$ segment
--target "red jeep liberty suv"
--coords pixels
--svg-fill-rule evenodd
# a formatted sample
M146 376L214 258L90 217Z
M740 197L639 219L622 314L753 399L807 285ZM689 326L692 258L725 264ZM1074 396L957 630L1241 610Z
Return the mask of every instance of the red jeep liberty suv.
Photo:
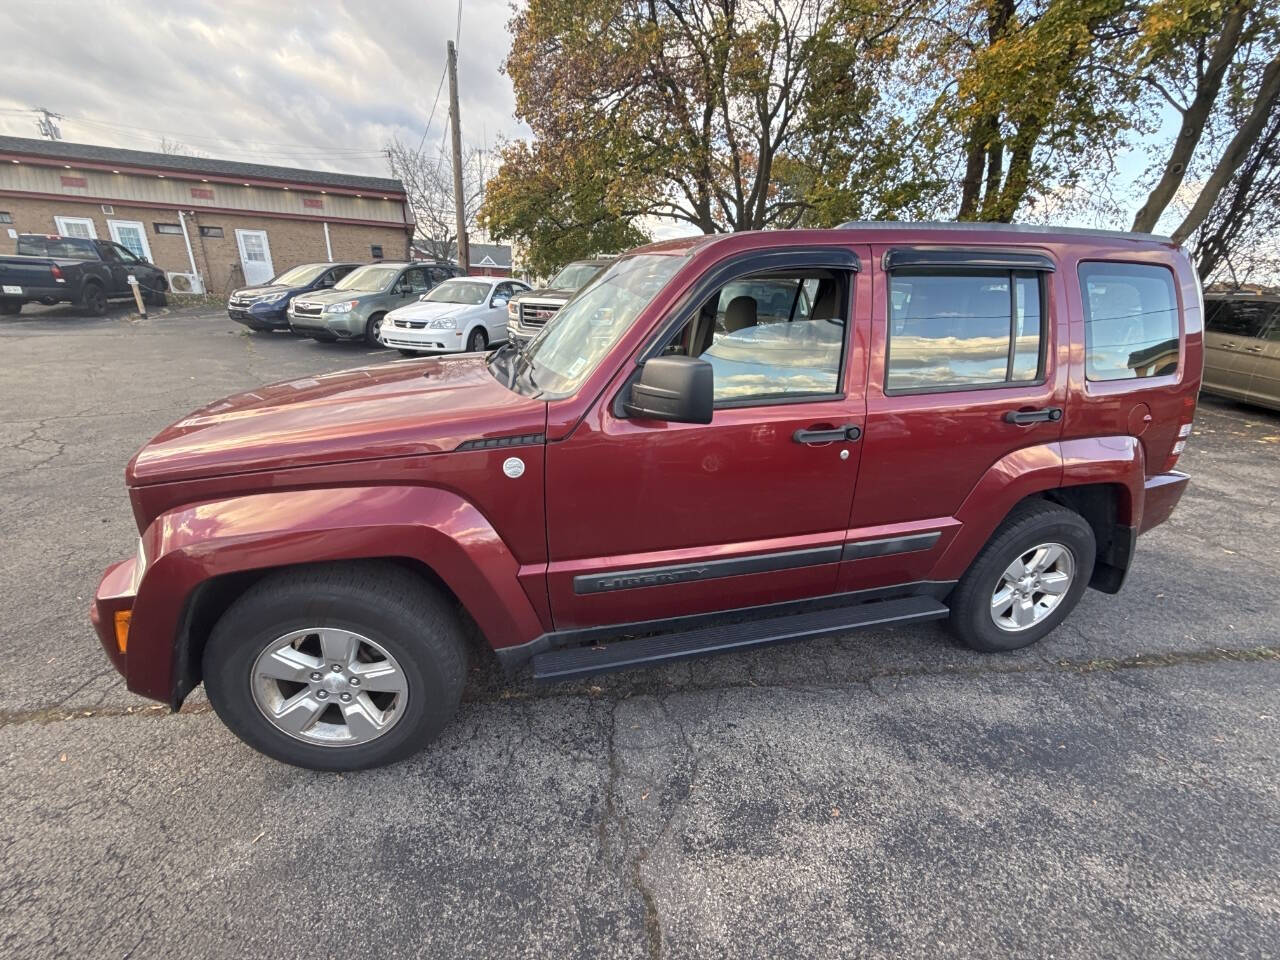
M210 404L171 425L135 455L125 474L140 536L136 555L105 572L91 614L104 648L132 691L178 706L201 680L220 718L247 743L282 761L318 769L355 769L402 759L437 735L458 706L465 676L464 618L469 616L507 669L529 665L537 678L563 678L877 625L948 618L957 637L979 651L1008 651L1039 640L1065 618L1087 587L1118 592L1134 555L1136 537L1169 517L1188 480L1173 469L1190 431L1202 369L1202 306L1199 282L1184 251L1156 236L1020 226L849 224L842 228L697 237L649 245L620 258L526 346L358 369L265 387Z

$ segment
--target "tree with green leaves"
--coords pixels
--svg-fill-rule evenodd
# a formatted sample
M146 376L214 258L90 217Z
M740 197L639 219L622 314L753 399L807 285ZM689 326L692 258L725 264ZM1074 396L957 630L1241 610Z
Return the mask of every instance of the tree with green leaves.
M1074 186L1095 169L1108 165L1132 122L1125 94L1129 79L1112 69L1120 48L1127 8L1122 0L971 0L965 3L938 3L919 16L917 26L922 32L923 70L927 71L929 85L938 92L933 116L947 129L940 146L956 159L952 167L958 179L956 219L1010 222L1030 204L1050 192Z
M652 216L666 216L709 233L830 222L842 216L888 216L923 205L920 199L943 185L929 181L926 164L913 164L904 150L903 124L884 95L897 61L900 25L919 0L799 0L785 4L762 0L533 0L512 19L513 45L505 69L513 81L518 115L534 131L535 143L509 143L487 194L483 217L491 235L524 241L534 268L631 243Z

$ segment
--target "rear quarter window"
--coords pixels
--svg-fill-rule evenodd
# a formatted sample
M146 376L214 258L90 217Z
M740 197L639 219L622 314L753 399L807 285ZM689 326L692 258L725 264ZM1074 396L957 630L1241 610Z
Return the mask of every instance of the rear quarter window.
M1178 365L1180 326L1173 274L1167 267L1114 262L1084 262L1079 268L1085 319L1086 377L1093 382L1142 378L1175 373Z

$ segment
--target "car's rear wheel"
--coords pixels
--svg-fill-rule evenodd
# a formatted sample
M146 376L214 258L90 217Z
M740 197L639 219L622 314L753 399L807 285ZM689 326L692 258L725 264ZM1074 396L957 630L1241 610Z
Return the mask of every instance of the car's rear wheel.
M85 311L94 316L100 316L106 313L107 307L107 299L103 289L98 283L87 283L82 291L81 298L81 305Z
M451 605L429 583L393 563L323 564L266 577L239 598L217 622L203 655L204 681L212 704L223 722L246 743L279 761L313 769L350 770L382 765L408 757L436 737L457 709L465 678L463 630Z
M1009 651L1032 644L1056 628L1076 605L1092 577L1097 542L1090 524L1074 510L1043 500L1030 500L1016 506L963 576L950 598L952 630L970 647L984 651Z
M376 346L384 346L379 339L380 331L385 317L385 313L378 313L371 316L367 322L365 330L365 340L370 344Z
M482 328L476 328L469 336L467 342L467 352L482 352L488 347L488 339L486 331Z

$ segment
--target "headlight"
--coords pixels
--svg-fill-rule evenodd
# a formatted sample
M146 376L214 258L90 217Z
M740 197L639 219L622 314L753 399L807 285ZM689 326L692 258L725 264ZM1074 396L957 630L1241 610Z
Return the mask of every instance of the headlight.
M518 320L519 316L519 307L517 303L508 303L507 312L509 320Z
M324 309L325 312L334 313L349 313L359 302L354 300L352 301L328 304Z
M439 330L446 329L454 329L456 326L456 319L446 317L444 318L438 318L430 319L426 322L425 329L435 329Z

